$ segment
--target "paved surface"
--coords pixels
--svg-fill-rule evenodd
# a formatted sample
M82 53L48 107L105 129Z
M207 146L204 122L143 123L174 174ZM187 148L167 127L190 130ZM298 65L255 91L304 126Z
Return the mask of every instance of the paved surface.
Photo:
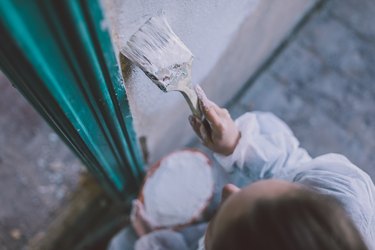
M81 167L80 163L42 119L15 89L11 85L0 72L0 191L0 250L19 250L24 248L28 240L37 234L41 235L55 215L57 209L65 202L68 195L78 182Z
M249 110L271 111L287 122L300 140L302 145L314 156L332 152L344 154L353 162L366 171L375 179L375 55L375 2L371 0L330 0L318 11L311 18L296 35L291 42L256 81L251 87L230 109L235 117Z
M342 153L359 166L367 171L375 179L375 73L375 24L375 2L371 0L329 0L321 10L317 11L286 48L252 86L230 109L235 117L249 110L260 110L273 112L286 121L291 127L303 146L314 156L331 152ZM11 249L23 249L27 241L34 235L43 231L65 199L77 182L81 165L77 160L19 94L10 85L1 74L0 79L0 173L0 239L0 250Z

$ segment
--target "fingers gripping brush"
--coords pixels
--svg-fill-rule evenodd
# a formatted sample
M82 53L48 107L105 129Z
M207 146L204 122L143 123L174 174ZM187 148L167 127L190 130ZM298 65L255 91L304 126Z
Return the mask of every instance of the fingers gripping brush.
M137 32L132 35L127 44L121 51L127 58L141 68L144 73L164 92L175 91L181 92L185 98L193 114L198 117L201 117L201 113L198 107L198 98L193 88L191 80L191 76L193 56L191 52L176 35L172 30L164 16L160 15L149 19Z

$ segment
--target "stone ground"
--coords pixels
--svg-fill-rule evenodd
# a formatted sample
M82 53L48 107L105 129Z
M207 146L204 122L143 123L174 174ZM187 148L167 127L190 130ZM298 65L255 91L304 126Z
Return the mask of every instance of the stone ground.
M314 156L331 152L342 153L357 165L367 171L375 180L375 79L375 24L375 2L371 0L327 0L320 10L316 11L308 21L292 38L287 46L250 87L229 107L234 118L249 110L260 110L273 112L289 124L305 148ZM2 75L0 76L0 191L0 250L25 249L26 242L34 235L42 232L55 215L57 209L67 198L78 182L81 165L51 130Z
M24 249L27 243L33 236L42 234L55 215L56 211L66 199L68 195L78 183L81 164L35 111L11 85L0 72L0 191L0 250L17 250Z
M332 152L344 154L354 163L369 173L374 181L375 179L375 70L373 66L375 62L375 2L371 0L330 0L325 3L292 38L289 44L242 96L229 107L234 117L250 110L257 110L273 112L288 123L303 146L314 156Z

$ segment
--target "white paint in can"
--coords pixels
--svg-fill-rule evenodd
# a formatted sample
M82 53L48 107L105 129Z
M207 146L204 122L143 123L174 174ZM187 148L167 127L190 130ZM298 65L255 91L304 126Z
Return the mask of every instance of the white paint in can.
M199 152L186 150L176 152L166 157L160 162L160 166L147 180L143 188L143 194L145 209L147 214L154 223L156 227L172 227L187 224L191 222L197 217L207 205L213 193L214 182L212 174L212 169L206 156Z

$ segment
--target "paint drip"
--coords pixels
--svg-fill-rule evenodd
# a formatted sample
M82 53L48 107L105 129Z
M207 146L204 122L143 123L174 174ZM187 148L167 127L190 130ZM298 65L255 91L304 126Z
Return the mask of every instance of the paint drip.
M157 227L170 227L187 224L200 215L200 214L207 204L213 193L213 189L214 183L212 173L212 169L207 158L204 154L197 152L185 150L176 152L168 156L161 161L160 166L147 180L144 186L143 191L145 210L147 214Z

